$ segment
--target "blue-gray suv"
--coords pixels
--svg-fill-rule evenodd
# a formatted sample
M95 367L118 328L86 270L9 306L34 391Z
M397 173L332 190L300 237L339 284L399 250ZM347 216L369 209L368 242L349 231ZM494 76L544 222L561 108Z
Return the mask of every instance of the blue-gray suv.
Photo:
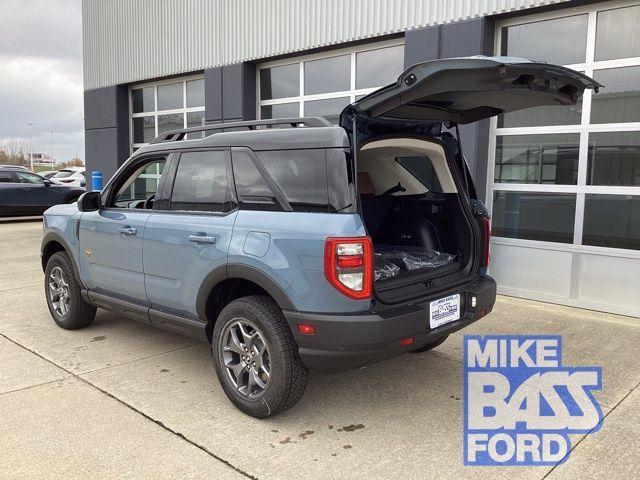
M86 192L75 205L58 205L45 211L42 255L47 303L54 321L65 330L89 326L98 307L159 327L210 342L215 370L224 392L240 410L257 418L275 415L294 405L303 395L309 371L335 372L370 364L402 353L427 351L443 342L451 334L491 312L496 296L496 282L488 275L490 226L487 212L477 196L461 150L458 126L510 111L546 105L575 105L585 89L599 87L592 79L570 69L513 58L470 57L427 62L410 67L393 83L345 107L337 127L321 118L299 118L218 124L163 133L149 145L139 149L120 167L101 192Z

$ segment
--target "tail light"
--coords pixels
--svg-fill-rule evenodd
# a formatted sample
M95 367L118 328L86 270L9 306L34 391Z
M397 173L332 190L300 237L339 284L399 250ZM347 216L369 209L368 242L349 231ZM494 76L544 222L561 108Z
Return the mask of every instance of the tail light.
M491 227L491 222L489 217L483 217L484 228L485 232L485 249L483 261L482 266L484 267L488 267L490 263L490 249Z
M62 183L70 183L74 182L74 179L60 179L62 180L58 180Z
M367 237L356 237L354 238L327 238L325 243L324 260L324 269L325 277L332 286L346 296L355 299L366 299L372 297L373 275L373 251L371 239Z

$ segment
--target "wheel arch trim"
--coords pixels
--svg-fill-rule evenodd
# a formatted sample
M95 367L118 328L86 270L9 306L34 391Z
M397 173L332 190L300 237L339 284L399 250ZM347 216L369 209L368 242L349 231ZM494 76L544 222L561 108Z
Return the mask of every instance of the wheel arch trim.
M44 253L48 245L54 242L60 244L70 260L74 272L74 276L79 285L82 290L87 290L80 276L79 269L75 256L72 254L72 250L63 236L56 232L51 231L44 234L41 244L41 264L43 272L46 270L46 266Z
M207 303L210 294L221 282L231 279L243 279L255 283L266 291L275 301L282 310L296 310L295 306L285 291L272 277L255 267L242 264L227 264L211 271L205 278L201 285L197 295L196 304L196 309L198 317L203 321L207 321L206 311Z

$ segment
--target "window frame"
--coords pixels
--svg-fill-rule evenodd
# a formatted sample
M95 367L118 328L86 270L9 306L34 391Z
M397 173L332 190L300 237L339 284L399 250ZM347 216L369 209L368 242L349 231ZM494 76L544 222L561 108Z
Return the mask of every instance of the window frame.
M257 68L256 95L256 118L261 119L261 107L272 105L298 103L298 117L304 117L304 102L349 97L349 103L355 102L357 96L366 95L387 85L356 89L356 55L362 52L405 45L404 36L380 42L366 44L300 56L291 57L259 64ZM308 95L304 94L304 62L338 57L350 54L350 86L348 90ZM295 96L266 100L261 100L260 83L260 77L262 69L288 65L297 64L299 69L299 94Z
M587 184L588 171L589 133L630 132L640 132L640 122L596 124L590 124L593 90L585 90L580 124L568 125L520 127L498 127L498 118L493 116L490 120L486 187L487 207L491 213L493 209L493 193L500 191L535 192L544 193L567 193L576 195L576 207L573 230L573 242L568 244L544 241L492 236L492 243L505 245L534 247L548 250L598 253L612 256L640 258L640 251L598 246L583 245L582 240L585 212L585 199L587 194L611 194L640 196L640 186L608 186ZM494 182L497 136L534 135L536 134L579 134L578 180L576 185L502 183ZM494 55L501 55L502 28L511 26L585 14L588 14L585 62L565 66L583 72L590 77L600 70L636 66L640 66L640 57L595 61L595 54L597 12L640 5L639 0L619 0L505 19L496 22L494 36Z
M134 142L134 118L153 117L154 121L154 138L158 137L158 117L163 115L172 114L183 114L183 128L187 128L187 121L188 113L199 112L205 112L205 105L194 107L187 107L187 82L198 80L204 80L204 74L196 74L194 75L184 76L158 81L135 84L130 85L128 94L130 153L134 153L138 148L150 144L143 142ZM158 94L157 90L159 86L175 83L182 83L182 108L164 110L158 110ZM147 88L153 87L154 108L152 111L133 113L133 90Z
M110 211L119 211L126 212L137 211L151 213L157 211L156 207L157 203L163 199L164 185L168 176L169 168L174 156L172 151L158 151L156 152L149 152L132 158L130 163L124 164L122 168L116 172L101 194L102 209ZM153 208L148 210L119 207L111 205L115 199L117 192L117 188L122 184L121 181L128 178L143 165L152 163L163 158L165 161L165 166L158 181L158 186Z

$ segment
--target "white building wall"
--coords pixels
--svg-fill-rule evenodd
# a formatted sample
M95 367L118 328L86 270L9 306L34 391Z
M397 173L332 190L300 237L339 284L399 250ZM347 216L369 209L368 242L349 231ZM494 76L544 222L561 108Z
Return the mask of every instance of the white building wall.
M176 74L374 37L432 25L458 21L568 1L561 0L279 0L83 0L84 83L87 90Z

